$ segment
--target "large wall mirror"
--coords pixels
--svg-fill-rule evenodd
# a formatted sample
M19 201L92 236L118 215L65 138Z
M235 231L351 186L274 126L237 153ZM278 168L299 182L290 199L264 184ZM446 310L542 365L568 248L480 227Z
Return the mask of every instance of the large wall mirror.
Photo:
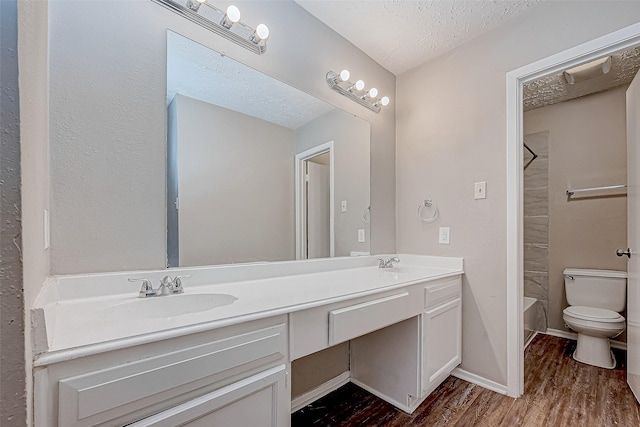
M167 253L170 267L273 261L368 254L370 250L370 129L369 123L176 33L167 31L167 121L168 139L167 162Z

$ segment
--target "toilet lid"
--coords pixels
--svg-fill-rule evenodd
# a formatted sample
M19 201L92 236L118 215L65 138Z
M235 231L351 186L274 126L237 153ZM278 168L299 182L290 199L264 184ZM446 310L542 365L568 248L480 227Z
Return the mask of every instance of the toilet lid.
M563 312L577 319L604 322L610 323L624 321L624 317L618 313L611 310L606 309L581 306L569 306Z

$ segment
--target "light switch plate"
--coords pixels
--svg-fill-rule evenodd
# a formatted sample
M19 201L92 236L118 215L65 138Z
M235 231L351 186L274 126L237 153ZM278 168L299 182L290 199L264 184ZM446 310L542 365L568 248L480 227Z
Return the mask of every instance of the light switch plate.
M364 243L365 241L365 230L363 229L358 229L358 242L360 243Z
M345 200L341 201L341 212L347 212L347 202L348 201Z
M442 244L449 244L450 242L450 227L440 227L439 230L439 243Z
M477 199L486 199L486 182L476 182L475 185L474 198Z

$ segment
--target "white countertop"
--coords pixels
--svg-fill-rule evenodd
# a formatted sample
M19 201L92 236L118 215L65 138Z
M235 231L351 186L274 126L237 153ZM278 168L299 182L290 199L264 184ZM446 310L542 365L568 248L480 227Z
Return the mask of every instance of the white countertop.
M147 272L133 272L59 277L47 284L36 303L35 328L43 328L47 333L36 346L39 353L34 364L39 366L92 354L174 337L309 308L344 300L373 294L430 280L463 274L462 259L407 255L401 255L397 270L387 271L377 268L377 259L384 256L351 258L212 267L185 268ZM133 285L126 280L130 277L151 279L155 288L164 274L174 276L178 274L192 274L191 278L184 279L184 294L145 298L138 298L139 283ZM200 298L190 299L190 295L215 294L231 295L232 303L206 310L173 316L163 316L163 308L168 304L192 304L197 308ZM159 302L151 315L140 304L153 304ZM34 336L43 336L42 332L34 331Z

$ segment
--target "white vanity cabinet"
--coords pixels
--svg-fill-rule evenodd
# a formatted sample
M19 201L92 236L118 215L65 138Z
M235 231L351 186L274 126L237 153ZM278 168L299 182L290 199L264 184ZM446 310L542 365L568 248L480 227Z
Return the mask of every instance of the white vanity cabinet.
M92 426L96 425L117 426L127 425L144 426L209 425L232 426L242 425L280 427L289 426L290 406L287 319L285 315L213 330L47 365L35 374L36 404L39 408L35 426Z
M461 362L461 293L462 259L399 255L407 265L395 269L379 270L375 259L358 258L317 261L293 265L271 264L184 272L203 275L198 280L212 285L193 286L193 294L233 295L235 303L210 309L157 318L130 310L123 319L118 308L133 302L144 308L136 298L118 288L131 273L94 278L87 289L86 278L60 278L49 285L32 317L39 322L36 350L41 352L34 360L34 427L140 426L229 426L286 427L290 425L291 400L290 373L291 361L344 342L350 342L350 380L410 414ZM167 296L152 302L181 304L179 297ZM80 281L87 297L75 295ZM113 290L113 294L103 294L103 289Z
M414 286L408 290L414 295L417 291L424 294L424 302L421 311L404 321L352 340L351 345L351 374L353 382L404 411L411 413L436 387L444 381L461 361L461 277L457 276Z
M427 395L446 379L451 372L461 361L461 278L457 277L429 286L425 287L425 310L422 316L423 328L422 369L422 395Z

